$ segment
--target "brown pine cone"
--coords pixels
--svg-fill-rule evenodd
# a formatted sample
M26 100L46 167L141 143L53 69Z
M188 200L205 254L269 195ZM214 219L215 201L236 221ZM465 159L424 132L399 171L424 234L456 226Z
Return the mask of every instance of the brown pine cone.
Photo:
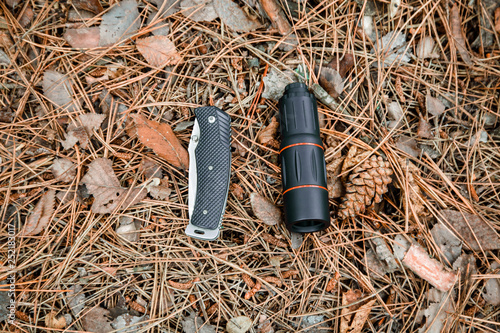
M371 158L367 160L353 170L349 176L346 186L346 194L343 198L339 210L339 218L344 219L355 216L365 211L366 207L382 201L382 195L388 191L387 185L391 183L391 176L393 172L389 165L389 162L385 161L382 157L371 156Z

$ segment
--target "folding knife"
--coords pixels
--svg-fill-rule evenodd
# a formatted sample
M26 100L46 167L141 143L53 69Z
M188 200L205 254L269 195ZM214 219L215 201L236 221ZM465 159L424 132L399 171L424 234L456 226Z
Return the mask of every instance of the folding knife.
M195 109L194 112L196 117L188 149L190 160L189 164L188 195L189 223L185 231L188 236L204 240L215 240L219 234L228 194L231 165L230 134L230 117L217 107L209 106Z

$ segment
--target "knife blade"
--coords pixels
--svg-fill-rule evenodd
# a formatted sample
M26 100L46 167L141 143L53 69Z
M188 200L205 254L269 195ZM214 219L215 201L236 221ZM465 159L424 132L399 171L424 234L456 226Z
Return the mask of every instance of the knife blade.
M203 240L215 240L219 235L223 214L225 210L229 186L231 166L230 132L230 117L217 107L209 106L195 109L194 112L196 117L188 149L190 160L189 164L188 199L189 223L185 231L188 236Z

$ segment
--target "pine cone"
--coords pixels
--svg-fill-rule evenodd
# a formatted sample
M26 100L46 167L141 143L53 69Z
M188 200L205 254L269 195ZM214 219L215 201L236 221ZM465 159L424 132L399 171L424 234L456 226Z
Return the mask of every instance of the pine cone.
M381 157L373 156L364 162L359 166L355 168L349 176L346 186L346 194L342 200L339 210L339 218L344 219L355 216L358 214L363 213L368 206L382 201L382 195L388 191L387 185L392 181L390 176L393 172L388 163Z

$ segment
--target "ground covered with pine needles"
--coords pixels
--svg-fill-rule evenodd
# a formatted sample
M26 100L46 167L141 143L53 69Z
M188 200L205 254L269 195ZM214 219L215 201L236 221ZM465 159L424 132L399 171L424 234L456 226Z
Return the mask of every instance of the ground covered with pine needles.
M205 1L118 0L10 1L0 3L0 256L1 260L0 325L3 331L19 332L78 331L103 332L310 332L497 332L500 328L499 238L500 226L500 6L493 0L451 1ZM332 226L321 232L304 235L290 234L282 222L282 207L277 100L287 83L298 80L309 84L318 98L322 138L325 145ZM183 234L188 221L187 149L194 119L193 107L215 104L229 114L232 121L232 148L231 185L219 240L204 243ZM8 322L9 282L15 277L16 319ZM16 233L15 244L9 246L9 231Z

